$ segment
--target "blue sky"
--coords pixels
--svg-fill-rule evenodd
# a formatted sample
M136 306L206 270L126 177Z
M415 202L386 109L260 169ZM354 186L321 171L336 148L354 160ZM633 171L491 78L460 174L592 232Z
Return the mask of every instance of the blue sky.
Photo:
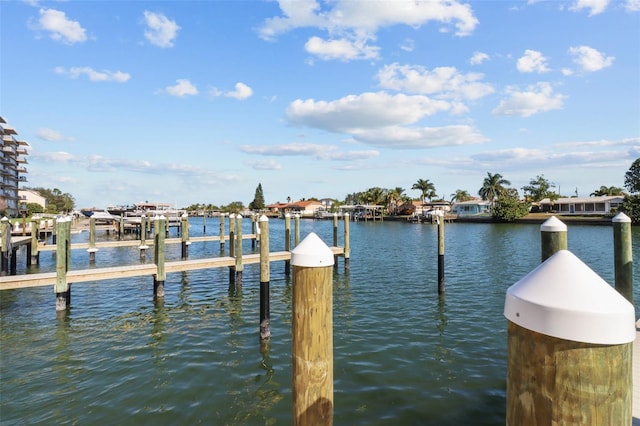
M460 188L475 196L487 172L501 174L519 189L540 174L556 185L562 195L587 196L602 185L623 187L625 171L640 154L640 0L500 1L343 1L200 1L0 1L0 113L30 146L27 186L57 188L74 196L78 208L149 201L171 202L181 207L196 203L224 205L236 200L249 204L261 182L267 203L312 197L344 199L345 195L377 186L385 188L403 187L412 198L421 194L410 187L420 178L434 182L438 195L448 199Z

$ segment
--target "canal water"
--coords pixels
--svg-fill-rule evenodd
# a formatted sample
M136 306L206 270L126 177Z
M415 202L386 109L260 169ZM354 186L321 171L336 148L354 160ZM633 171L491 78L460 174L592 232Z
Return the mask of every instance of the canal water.
M245 265L242 289L231 287L227 268L167 274L165 301L153 301L151 276L72 285L71 308L65 317L56 316L54 294L50 287L0 292L0 424L5 425L42 424L144 424L291 425L291 281L284 273L284 262L271 264L271 342L261 346L259 339L259 265ZM437 294L437 226L427 224L351 222L351 269L346 273L342 257L334 273L334 423L341 425L504 425L506 392L506 321L503 315L505 291L540 263L540 225L447 223L445 234L446 295L440 299ZM614 283L612 227L569 225L568 244L571 251L609 283ZM85 250L73 250L71 269L141 263L135 248L100 249L92 266ZM301 239L313 231L329 245L333 244L333 221L300 221ZM201 258L221 255L218 241L190 245L190 258ZM275 218L270 221L271 250L284 249L284 222ZM43 251L38 265L27 272L55 271L55 255ZM202 219L192 218L190 236L203 235ZM180 244L167 247L167 260L179 259ZM207 219L207 235L218 235L217 219ZM633 229L634 254L640 251L640 231ZM18 272L25 273L24 253L19 251ZM89 240L86 232L72 236L74 242ZM245 241L245 254L252 250L250 241ZM343 238L343 222L339 226L340 246ZM244 233L250 232L249 221L245 220ZM635 277L640 274L635 260Z

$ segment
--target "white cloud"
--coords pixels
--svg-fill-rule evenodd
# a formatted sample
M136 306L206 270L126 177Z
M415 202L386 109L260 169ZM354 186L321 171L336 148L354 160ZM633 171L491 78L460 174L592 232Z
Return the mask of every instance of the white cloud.
M61 132L52 129L46 128L42 128L37 131L36 136L42 140L51 141L73 141L73 138L69 138L64 136Z
M381 129L362 130L354 132L353 136L355 140L364 143L377 146L385 146L390 148L403 149L420 149L450 146L474 144L486 142L488 139L471 127L466 125L455 125L436 128L426 127L411 127L391 126Z
M605 11L610 1L611 0L576 0L574 4L570 8L570 10L579 11L585 9L589 9L589 16L593 16L601 13Z
M235 90L225 93L224 96L234 98L239 100L243 100L248 98L252 96L253 90L247 85L241 82L237 82L235 86Z
M473 100L481 98L495 91L490 84L480 82L484 75L479 73L472 73L462 74L454 67L438 67L430 71L422 66L400 65L396 63L385 66L379 70L377 77L382 88L418 94L433 95L440 99Z
M279 170L283 167L277 162L273 160L260 160L256 161L248 161L244 163L256 170Z
M176 79L176 85L167 87L162 91L172 96L180 97L197 95L199 92L196 86L191 83L188 79Z
M539 113L562 108L564 100L566 96L553 93L553 89L549 83L541 82L533 86L529 87L526 91L518 91L514 88L506 88L510 98L501 101L498 106L491 112L495 115L515 115L523 117L528 117Z
M175 21L169 19L162 14L150 12L145 10L144 13L144 19L146 27L144 34L146 39L151 43L159 47L173 47L176 36L181 27L177 25Z
M489 55L485 53L476 51L472 56L468 62L472 65L478 65L485 61L490 59Z
M49 36L54 40L69 44L87 41L87 37L83 28L78 21L74 21L67 18L64 12L53 9L39 9L40 16L36 24L30 24L31 29L49 31Z
M258 31L261 38L269 40L297 28L316 28L329 34L328 40L315 36L310 38L306 44L306 50L325 59L369 59L378 55L378 47L368 45L368 41L376 39L375 35L380 28L398 25L407 25L413 27L418 27L433 21L440 23L446 31L451 26L455 27L455 32L459 37L471 34L479 22L469 5L460 3L456 0L435 0L424 2L417 2L413 0L375 1L362 1L340 0L323 2L314 0L278 0L282 15L266 19Z
M292 124L312 127L340 133L349 133L364 128L379 128L388 126L413 123L425 117L451 108L451 103L444 101L431 99L425 96L410 96L402 94L391 95L385 92L365 93L359 95L350 95L334 101L316 101L312 99L302 100L298 99L291 103L286 111L287 117Z
M345 161L366 159L378 156L379 152L374 150L356 151L341 151L337 146L307 143L301 143L295 142L295 143L275 145L254 146L246 145L240 146L240 150L246 153L270 156L308 156L319 160L334 161Z
M400 49L404 51L410 52L414 51L415 47L415 42L413 39L408 38L404 39L400 47Z
M517 62L517 67L518 71L525 73L530 73L534 72L539 73L544 73L549 71L549 68L547 66L547 58L544 57L541 52L536 51L527 49L522 57L519 58Z
M626 4L625 5L625 9L629 12L636 12L640 11L640 0L627 0Z
M569 48L569 54L573 56L573 60L579 67L581 71L588 72L595 72L612 65L615 58L611 56L605 57L605 55L592 47L586 46L579 46Z
M366 39L362 39L350 40L346 38L328 40L324 40L319 37L314 36L309 39L305 45L305 50L323 60L333 60L337 59L346 61L358 59L376 59L379 55L379 48L375 46L369 46Z
M98 82L113 81L121 83L126 82L131 78L130 74L119 71L111 71L105 70L101 72L96 71L89 67L73 67L68 69L68 70L63 67L57 67L53 70L56 74L67 75L71 78L76 79L82 75L86 75L90 81Z

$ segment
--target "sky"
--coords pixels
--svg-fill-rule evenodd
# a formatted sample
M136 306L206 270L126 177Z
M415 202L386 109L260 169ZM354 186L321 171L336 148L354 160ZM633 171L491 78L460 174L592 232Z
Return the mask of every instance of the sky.
M143 201L169 202L180 208L199 203L222 206L238 200L249 205L260 183L267 204L314 197L344 200L347 195L374 187L405 189L405 194L418 200L421 191L410 189L419 178L434 182L437 195L448 200L459 189L476 196L487 173L499 173L518 190L541 175L563 196L588 196L602 185L624 187L624 174L640 155L640 0L467 1L440 0L118 1L12 1L0 1L0 114L29 145L27 187L55 188L74 197L77 208L128 205Z

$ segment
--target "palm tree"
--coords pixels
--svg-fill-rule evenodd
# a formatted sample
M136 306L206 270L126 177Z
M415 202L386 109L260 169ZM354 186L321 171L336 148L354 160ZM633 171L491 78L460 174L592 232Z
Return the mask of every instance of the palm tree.
M429 198L431 200L436 194L435 185L427 179L418 179L418 182L414 183L411 189L416 190L421 190L421 200L424 205L425 198Z
M487 177L485 177L482 188L477 192L483 200L488 201L494 202L496 198L507 193L507 188L504 186L512 184L508 180L504 179L502 175L498 173L492 175L491 173L487 172Z
M393 213L396 214L399 201L402 199L405 189L401 187L396 187L388 191L387 196L388 206L388 210L390 210L389 208L393 203Z
M460 189L457 189L455 193L451 195L451 202L461 202L470 200L472 198L468 192L468 191Z
M607 196L624 195L624 190L621 188L613 186L609 187L603 185L597 190L596 190L589 195L592 196Z
M383 189L379 187L374 187L367 190L366 195L366 199L369 204L377 205L382 203L384 201L386 190Z

